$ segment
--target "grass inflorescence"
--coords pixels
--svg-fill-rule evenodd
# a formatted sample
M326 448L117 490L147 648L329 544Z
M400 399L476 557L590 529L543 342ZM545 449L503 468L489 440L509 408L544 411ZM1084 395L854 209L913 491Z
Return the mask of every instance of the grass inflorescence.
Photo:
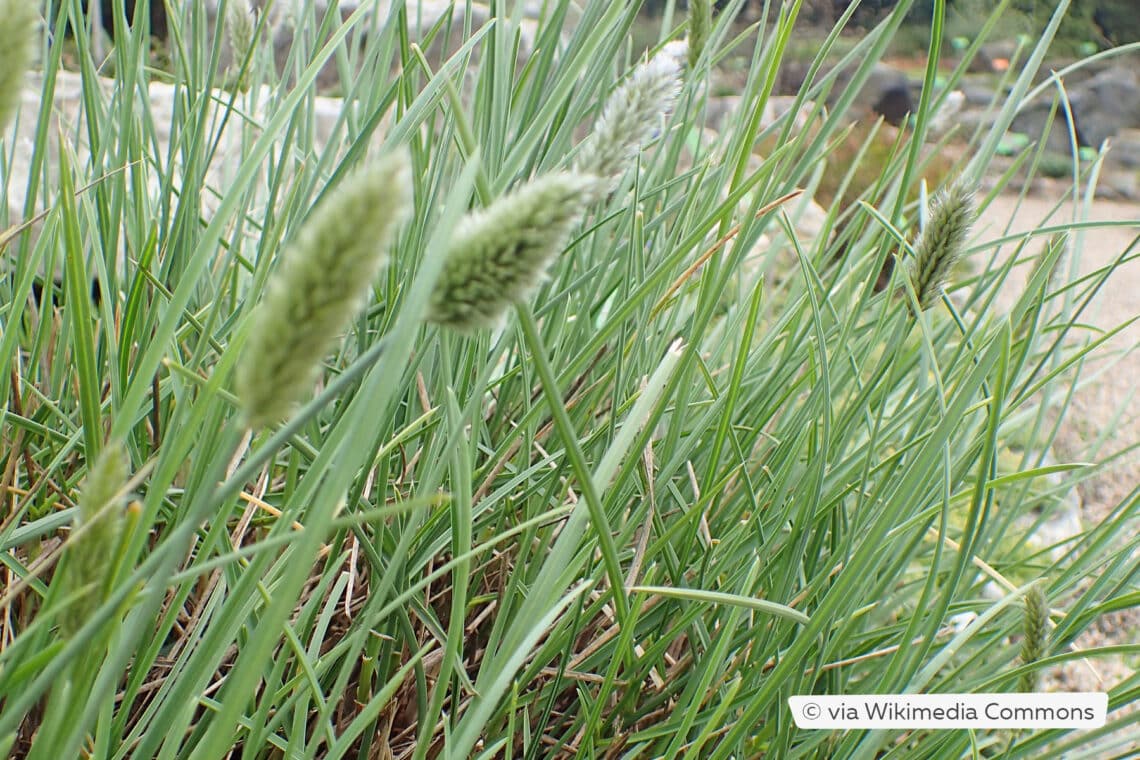
M386 259L392 231L406 214L411 180L406 158L394 152L353 173L333 189L303 224L295 239L283 250L282 259L263 300L254 313L252 328L238 367L238 391L251 427L260 427L283 418L313 384L321 359L359 308Z
M428 3L268 4L258 17L231 0L228 33L196 3L169 17L165 41L120 29L105 51L78 33L84 4L67 0L29 34L41 111L25 108L0 142L0 178L9 198L0 266L0 487L6 588L0 603L0 756L39 758L696 757L1046 757L1123 755L1140 717L1136 677L1111 679L1108 725L1100 731L800 731L786 710L790 694L1014 692L1022 666L1057 677L1137 654L1134 645L1085 644L1085 633L1136 600L1135 498L1042 550L1040 506L1125 458L1107 432L1095 445L1043 462L1108 337L1088 326L1087 303L1135 253L1092 273L1075 269L1092 222L1070 222L1015 236L994 229L978 186L1009 191L986 167L1042 67L1052 30L1042 34L966 152L943 151L960 183L944 188L923 133L931 102L874 157L872 182L844 144L851 135L848 101L770 122L770 94L798 29L800 3L773 4L764 23L742 24L745 2L720 3L704 20L644 13L642 2L460 4L433 18ZM867 33L826 37L815 62L830 61L842 40L851 93L866 84L915 2L901 2ZM925 315L872 288L890 254L910 248L908 291ZM708 130L716 79L739 60L736 107ZM825 102L832 78L811 67L797 108ZM225 47L245 45L244 60L249 88L229 87ZM941 199L909 246L922 184ZM929 62L925 79L954 89L963 74ZM34 287L57 275L63 293L36 300ZM1009 463L1014 440L1036 451ZM999 15L979 24L979 45Z
M1042 590L1035 586L1027 592L1024 601L1023 637L1020 652L1021 664L1030 667L1046 656L1049 633L1049 613L1048 600ZM1018 681L1018 690L1022 692L1033 692L1037 687L1038 675L1031 672L1023 675Z
M630 167L640 148L662 129L664 119L672 110L681 88L682 57L686 47L684 43L672 42L650 59L638 65L625 81L609 96L589 135L580 147L575 167L578 172L608 179L615 185Z
M484 209L470 213L461 222L447 251L445 263L432 295L428 320L462 332L496 326L510 305L526 300L543 278L551 260L561 252L589 206L599 194L601 178L589 174L562 172L544 176L522 185Z
M928 222L915 246L915 255L911 269L913 286L921 309L926 310L932 307L939 299L954 267L963 257L968 234L976 216L973 191L961 183L952 183L931 204Z
M79 499L72 537L68 544L66 564L62 593L74 595L74 601L62 618L61 628L67 635L79 629L93 610L97 609L106 597L106 588L114 565L126 522L126 488L129 462L126 451L119 445L113 444L105 448L90 468Z

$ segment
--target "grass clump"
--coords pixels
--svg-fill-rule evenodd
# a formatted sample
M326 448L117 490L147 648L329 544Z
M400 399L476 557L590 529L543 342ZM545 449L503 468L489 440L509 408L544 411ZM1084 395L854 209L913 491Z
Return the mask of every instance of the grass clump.
M1009 758L1115 752L1135 729L1136 677L1110 684L1109 724L1102 732L799 732L786 709L790 694L1016 691L1026 584L1041 585L1055 626L1032 670L1044 676L1120 653L1072 643L1137 595L1138 560L1119 542L1138 515L1135 498L1072 538L1056 561L1028 551L1034 481L1061 470L1075 483L1097 469L1074 461L998 472L998 454L1029 427L1045 447L1097 342L1080 313L1114 268L1078 278L1056 268L1055 250L1003 313L993 304L1036 241L979 226L960 252L973 268L916 320L906 301L872 286L886 262L924 227L911 190L923 175L929 96L858 198L820 197L820 234L801 235L792 207L819 185L851 120L842 101L806 131L785 120L761 128L766 101L798 25L795 2L733 37L743 2L721 4L695 72L666 82L633 121L606 102L679 46L685 20L660 16L647 64L629 52L642 3L589 0L572 20L564 3L495 8L493 20L452 16L416 25L411 4L362 4L320 17L295 37L281 72L261 64L248 91L221 91L224 34L197 12L170 17L170 83L156 82L139 35L116 35L111 82L81 36L73 72L42 30L44 108L73 85L89 128L51 131L45 117L19 148L33 153L22 174L0 159L5 187L28 187L23 228L11 229L0 287L0 387L9 403L0 423L0 488L7 510L0 529L9 576L0 623L0 751L25 758L590 757L962 757L1000 746ZM69 536L104 440L120 441L137 494L100 598L60 637ZM1048 33L954 175L979 184L1049 45ZM737 111L713 135L703 132L709 70L745 43L753 48ZM913 4L903 1L842 57L858 90ZM33 281L59 269L65 304L35 303ZM584 169L588 147L621 122L604 160ZM811 75L798 103L823 101L829 80ZM1042 237L1069 231L1075 261L1087 223L1041 230ZM341 102L316 98L317 80L333 72ZM777 234L794 259L766 256ZM821 43L819 62L831 56L837 35ZM922 276L919 294L942 280Z

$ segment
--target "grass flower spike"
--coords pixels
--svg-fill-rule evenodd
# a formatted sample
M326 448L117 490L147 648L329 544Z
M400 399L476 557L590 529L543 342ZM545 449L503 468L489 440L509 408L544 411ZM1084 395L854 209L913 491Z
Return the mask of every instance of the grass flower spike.
M662 117L668 114L674 106L680 90L682 61L687 46L682 41L668 44L653 58L639 65L607 100L592 132L581 146L576 167L577 171L610 179L615 186L640 149L659 130Z
M252 318L253 322L237 374L237 391L251 427L259 428L282 419L310 391L322 359L356 313L385 260L390 236L409 204L410 169L403 153L387 155L372 165L356 172L339 184L305 221L293 242L283 251L281 262Z
M915 249L915 261L911 270L912 280L921 310L925 311L936 303L951 271L962 255L969 230L976 217L972 191L959 182L944 191L932 204L928 223Z
M231 75L234 79L234 87L241 92L249 91L252 63L242 75L241 68L254 45L257 20L256 14L249 5L249 0L229 0L225 22L233 58Z
M588 205L597 198L600 189L597 177L575 173L554 173L531 181L498 200L485 209L469 213L460 224L449 247L445 264L433 291L428 320L464 332L497 325L510 304L525 300L542 280L549 262L563 249L571 232L580 222Z
M78 511L73 526L74 536L68 544L64 581L67 594L79 594L77 603L72 606L61 624L65 633L72 633L82 626L91 612L101 604L106 593L103 586L117 559L114 555L119 543L125 516L123 490L129 476L129 462L126 452L121 445L108 445L90 468L78 504Z
M711 0L689 0L689 39L688 60L690 69L695 68L706 45L711 32L712 22L712 11Z
M37 16L34 3L27 0L0 0L0 132L6 128L18 105L24 78L31 60Z
M1043 591L1035 587L1026 594L1024 600L1025 608L1022 644L1020 658L1023 665L1032 664L1046 656L1048 634L1049 614L1048 602ZM1035 691L1037 684L1037 675L1029 672L1019 679L1018 690L1024 693Z

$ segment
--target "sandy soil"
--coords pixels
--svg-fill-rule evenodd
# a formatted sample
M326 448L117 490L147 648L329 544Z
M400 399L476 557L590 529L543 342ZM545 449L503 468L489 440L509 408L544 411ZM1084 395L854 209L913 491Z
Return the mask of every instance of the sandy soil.
M1070 450L1062 453L1072 455L1082 451L1095 435L1099 435L1123 405L1123 412L1115 425L1109 451L1140 443L1140 395L1134 396L1136 378L1140 378L1140 350L1120 356L1140 344L1140 322L1134 323L1100 350L1101 360L1090 363L1082 376L1103 373L1077 393L1059 447ZM1086 231L1078 267L1083 276L1115 262L1140 235L1140 204L1101 200L1094 201L1087 221L1125 222L1128 226L1099 228ZM1026 198L1019 207L1016 196L998 196L978 224L985 239L1002 235L1008 225L1010 235L1041 228L1074 221L1072 204L1041 197ZM1140 316L1140 242L1129 253L1138 258L1119 267L1091 302L1079 321L1107 330ZM1113 475L1089 482L1082 495L1088 520L1098 520L1114 508L1140 481L1140 455L1127 457ZM1027 264L1016 267L1008 289L1011 301L1020 291L1033 265ZM1049 236L1041 236L1026 248L1026 254L1038 253L1046 243Z
M1077 392L1054 449L1059 460L1083 460L1089 445L1111 425L1109 442L1096 458L1100 460L1111 453L1140 444L1140 392L1136 391L1140 374L1140 351L1127 352L1140 344L1140 321L1117 336L1102 354L1115 353L1090 363L1083 376L1103 372ZM1078 266L1080 274L1088 274L1117 260L1140 235L1140 203L1095 200L1086 220L1124 222L1127 226L1087 230ZM1016 196L998 196L979 221L984 240L1002 235L1008 224L1011 234L1073 221L1073 204L1066 202L1058 206L1059 191L1054 197L1030 196L1019 207ZM1140 258L1121 266L1093 299L1080 321L1108 330L1140 315ZM1140 483L1140 452L1134 451L1120 459L1118 466L1081 484L1082 520L1086 528L1099 522L1120 505ZM1135 661L1113 658L1065 669L1043 684L1046 688L1103 691L1131 674ZM1136 643L1140 638L1140 609L1135 608L1102 618L1077 643L1084 648L1111 643ZM1019 292L1032 266L1018 266L1009 289L1011 299ZM1140 553L1140 519L1120 539ZM1026 255L1042 250L1049 236L1043 236L1026 248ZM1140 255L1140 242L1129 253Z

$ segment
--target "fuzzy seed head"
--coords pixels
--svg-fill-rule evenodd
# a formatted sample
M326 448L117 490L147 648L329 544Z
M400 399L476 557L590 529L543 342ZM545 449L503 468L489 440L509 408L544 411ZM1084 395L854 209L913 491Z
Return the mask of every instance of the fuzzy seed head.
M1047 653L1049 614L1048 601L1043 591L1038 587L1034 587L1026 595L1024 599L1025 604L1022 646L1020 656L1022 664L1032 664L1043 658ZM1037 684L1037 674L1024 674L1019 681L1018 690L1023 693L1035 691Z
M409 163L404 153L390 154L347 177L316 208L281 255L281 261L253 315L249 336L237 372L237 390L250 426L255 429L277 422L309 393L319 371L320 362L360 308L386 258L391 235L408 208L411 182Z
M575 171L610 179L612 188L618 182L640 150L660 129L663 118L673 109L680 91L682 62L686 44L676 42L666 45L656 56L638 65L630 75L608 98L592 132L581 145Z
M688 60L690 69L695 68L708 41L712 26L712 8L710 0L689 0L689 39Z
M19 103L22 86L32 57L34 36L38 15L35 9L37 4L26 0L0 0L0 133L4 130L13 116Z
M257 20L256 12L249 6L249 0L228 0L225 24L232 52L233 75L237 77L244 62L254 45ZM250 68L247 67L245 75L235 81L235 88L243 92L249 89Z
M73 525L74 537L68 542L66 571L64 578L66 594L79 594L78 600L61 623L65 632L72 633L80 628L105 597L104 585L116 559L114 553L119 542L126 516L124 488L129 476L129 460L125 449L120 444L109 444L90 468L78 504L78 513Z
M512 303L525 301L542 280L549 262L564 248L570 235L600 191L600 181L596 177L574 173L554 173L531 181L499 199L485 209L469 213L461 222L449 246L443 268L434 289L429 309L428 320L464 333L496 326Z
M922 311L927 310L936 303L953 268L963 255L965 242L971 226L976 219L973 191L959 182L948 188L932 202L927 226L923 231L915 250L915 261L911 270L912 280Z

